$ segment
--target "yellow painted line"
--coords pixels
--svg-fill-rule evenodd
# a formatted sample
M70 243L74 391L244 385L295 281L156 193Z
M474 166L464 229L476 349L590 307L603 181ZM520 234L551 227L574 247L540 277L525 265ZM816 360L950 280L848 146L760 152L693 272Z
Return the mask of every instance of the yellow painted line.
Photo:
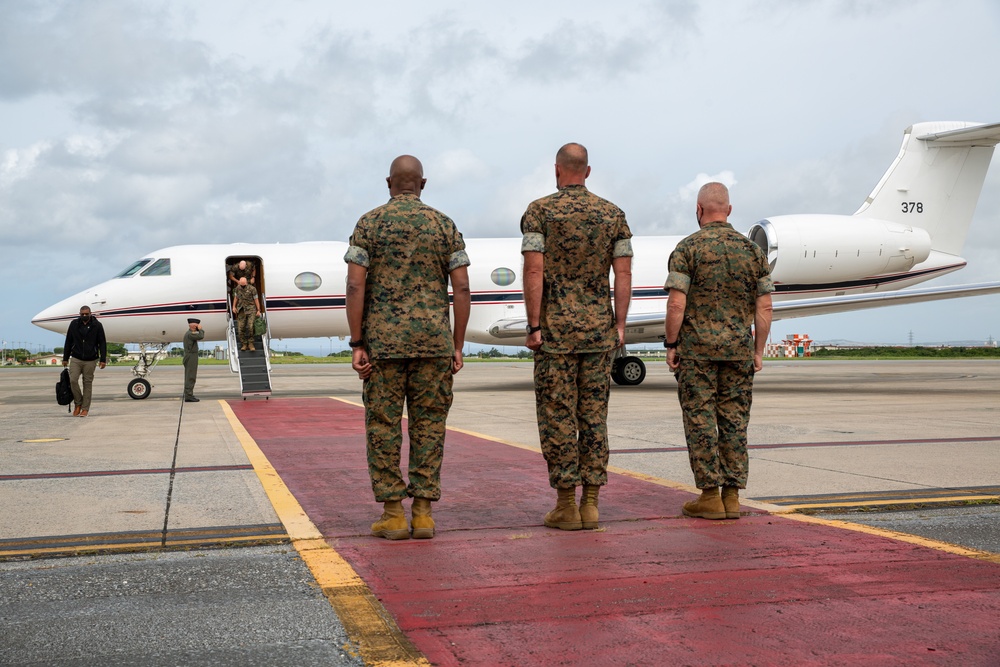
M225 401L220 400L223 411L255 470L270 501L297 551L311 572L340 619L349 638L357 645L360 655L367 665L378 667L391 667L430 666L429 662L403 633L387 611L349 564L324 539L321 533L311 521L264 454Z
M785 514L784 517L792 520L834 527L888 538L945 552L1000 564L1000 554L995 554L905 533L837 520L819 518L814 516L799 514Z
M940 503L987 500L995 500L999 497L993 495L975 495L975 496L927 497L917 497L906 499L860 501L825 503L818 503L781 505L782 509L790 510L853 507L905 505L930 505Z
M25 443L42 443L57 442L66 440L69 438L56 437L54 438L48 438L26 439L19 442Z

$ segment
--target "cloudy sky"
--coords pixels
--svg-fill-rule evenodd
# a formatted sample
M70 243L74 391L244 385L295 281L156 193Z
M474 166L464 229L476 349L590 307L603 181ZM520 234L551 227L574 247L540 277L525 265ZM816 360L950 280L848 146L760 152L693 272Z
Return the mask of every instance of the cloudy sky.
M423 199L453 216L466 237L518 235L518 221L528 201L553 191L553 152L568 140L588 145L593 171L588 187L622 206L636 235L687 234L695 229L693 193L708 176L732 184L733 224L742 231L769 214L855 212L896 155L904 127L925 120L1000 121L1000 88L990 73L1000 58L1000 5L992 0L664 2L443 2L226 1L21 0L0 3L0 280L4 286L0 338L49 350L62 338L30 325L30 317L54 302L111 276L151 250L179 243L278 242L346 240L359 215L386 200L384 178L392 157L407 152L422 158L429 183ZM1000 338L1000 295L777 323L775 333L803 332L814 338L896 343ZM1000 280L1000 158L994 157L964 254L970 265L935 284Z

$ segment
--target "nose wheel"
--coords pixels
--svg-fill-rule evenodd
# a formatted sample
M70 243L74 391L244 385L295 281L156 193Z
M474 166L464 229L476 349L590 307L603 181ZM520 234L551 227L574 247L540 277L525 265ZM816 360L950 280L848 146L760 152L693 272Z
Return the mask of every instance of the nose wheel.
M139 400L147 398L151 391L151 385L146 379L138 378L133 380L128 384L127 391L129 396L133 399Z

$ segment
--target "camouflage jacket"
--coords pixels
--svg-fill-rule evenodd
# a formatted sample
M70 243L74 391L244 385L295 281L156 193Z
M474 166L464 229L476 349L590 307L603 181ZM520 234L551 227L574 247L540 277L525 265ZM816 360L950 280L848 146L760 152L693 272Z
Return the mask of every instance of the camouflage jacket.
M235 309L236 312L248 312L254 314L256 313L256 300L258 296L256 288L252 285L239 285L235 287L233 292L236 304Z
M623 212L614 204L591 193L582 185L570 185L529 205L521 220L522 252L540 252L544 254L543 283L541 303L542 351L561 354L605 351L615 348L618 343L609 276L613 257L632 257L631 232Z
M246 278L249 284L251 283L254 272L254 266L249 263L248 262L245 269L240 269L238 263L233 265L229 269L229 271L236 280L238 282L240 278Z
M753 340L751 330L755 314L757 297L774 291L768 263L762 250L746 237L736 231L726 222L711 222L680 242L670 255L668 277L664 286L666 290L677 289L687 295L685 312L679 335L678 355L681 359L726 360L748 360L753 358Z
M371 359L438 357L450 357L454 351L450 320L449 275L453 270L470 264L462 236L450 217L424 204L415 194L401 194L361 217L350 239L344 261L365 267L367 272L362 330L363 338Z

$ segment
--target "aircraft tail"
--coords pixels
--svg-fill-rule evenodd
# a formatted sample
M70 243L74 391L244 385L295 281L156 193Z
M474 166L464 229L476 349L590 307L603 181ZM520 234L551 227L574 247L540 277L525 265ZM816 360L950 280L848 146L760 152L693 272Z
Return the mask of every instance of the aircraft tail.
M960 255L980 195L996 144L1000 141L1000 123L986 125L962 122L928 122L913 125L906 130L899 154L855 215L890 221L924 229L928 232L933 250L954 255Z

